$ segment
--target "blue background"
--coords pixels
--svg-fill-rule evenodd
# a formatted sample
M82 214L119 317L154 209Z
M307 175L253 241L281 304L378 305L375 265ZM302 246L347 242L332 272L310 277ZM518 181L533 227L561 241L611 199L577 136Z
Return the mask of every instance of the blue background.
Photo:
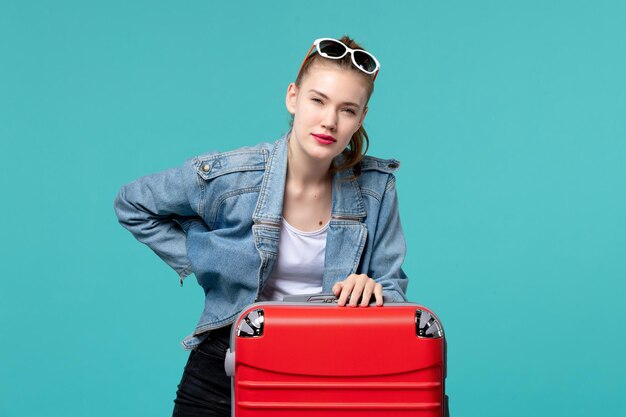
M2 189L2 278L0 285L0 416L103 416L170 415L175 392L187 355L178 342L192 331L202 307L203 293L193 280L180 289L177 274L118 224L111 205L119 186L142 175L181 164L188 157L210 150L225 150L278 138L289 126L283 97L313 39L349 34L375 54L383 64L365 123L371 139L371 155L401 159L398 183L402 219L408 246L409 297L437 311L444 323L449 341L449 390L452 416L560 416L625 415L625 327L626 223L626 57L625 2L615 1L351 1L283 2L137 1L0 1L0 185Z

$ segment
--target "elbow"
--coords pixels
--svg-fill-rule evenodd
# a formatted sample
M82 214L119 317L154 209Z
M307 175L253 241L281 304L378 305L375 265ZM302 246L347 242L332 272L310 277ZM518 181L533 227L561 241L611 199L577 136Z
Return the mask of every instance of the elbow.
M126 186L122 186L115 197L113 203L113 208L118 220L121 224L125 224L129 217L130 212L129 207L132 207L126 196Z

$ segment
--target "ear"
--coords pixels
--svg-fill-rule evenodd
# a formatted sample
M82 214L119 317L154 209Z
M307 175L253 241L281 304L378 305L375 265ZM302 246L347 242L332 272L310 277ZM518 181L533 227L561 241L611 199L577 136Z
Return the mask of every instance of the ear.
M294 113L295 115L296 100L298 91L298 89L294 82L293 82L288 85L288 87L286 95L286 107L289 113L293 115Z

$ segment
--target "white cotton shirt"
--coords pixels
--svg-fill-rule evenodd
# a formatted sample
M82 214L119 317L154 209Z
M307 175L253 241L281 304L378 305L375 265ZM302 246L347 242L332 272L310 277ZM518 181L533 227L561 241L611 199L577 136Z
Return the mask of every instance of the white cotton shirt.
M278 254L272 274L266 282L260 297L260 301L281 301L285 295L300 294L313 294L322 292L322 280L325 256L325 251L328 223L317 231L305 232L294 228L282 217Z

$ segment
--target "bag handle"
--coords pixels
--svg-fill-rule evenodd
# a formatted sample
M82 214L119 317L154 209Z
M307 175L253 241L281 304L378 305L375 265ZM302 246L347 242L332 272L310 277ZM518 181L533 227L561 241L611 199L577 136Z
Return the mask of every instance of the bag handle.
M313 303L322 304L336 304L338 301L338 297L331 293L324 293L320 294L306 294L288 295L284 296L283 301L286 302ZM391 297L383 296L383 304L390 303L394 303L394 301ZM371 306L375 306L376 302L375 298L372 298L369 304ZM349 297L348 300L349 303Z

